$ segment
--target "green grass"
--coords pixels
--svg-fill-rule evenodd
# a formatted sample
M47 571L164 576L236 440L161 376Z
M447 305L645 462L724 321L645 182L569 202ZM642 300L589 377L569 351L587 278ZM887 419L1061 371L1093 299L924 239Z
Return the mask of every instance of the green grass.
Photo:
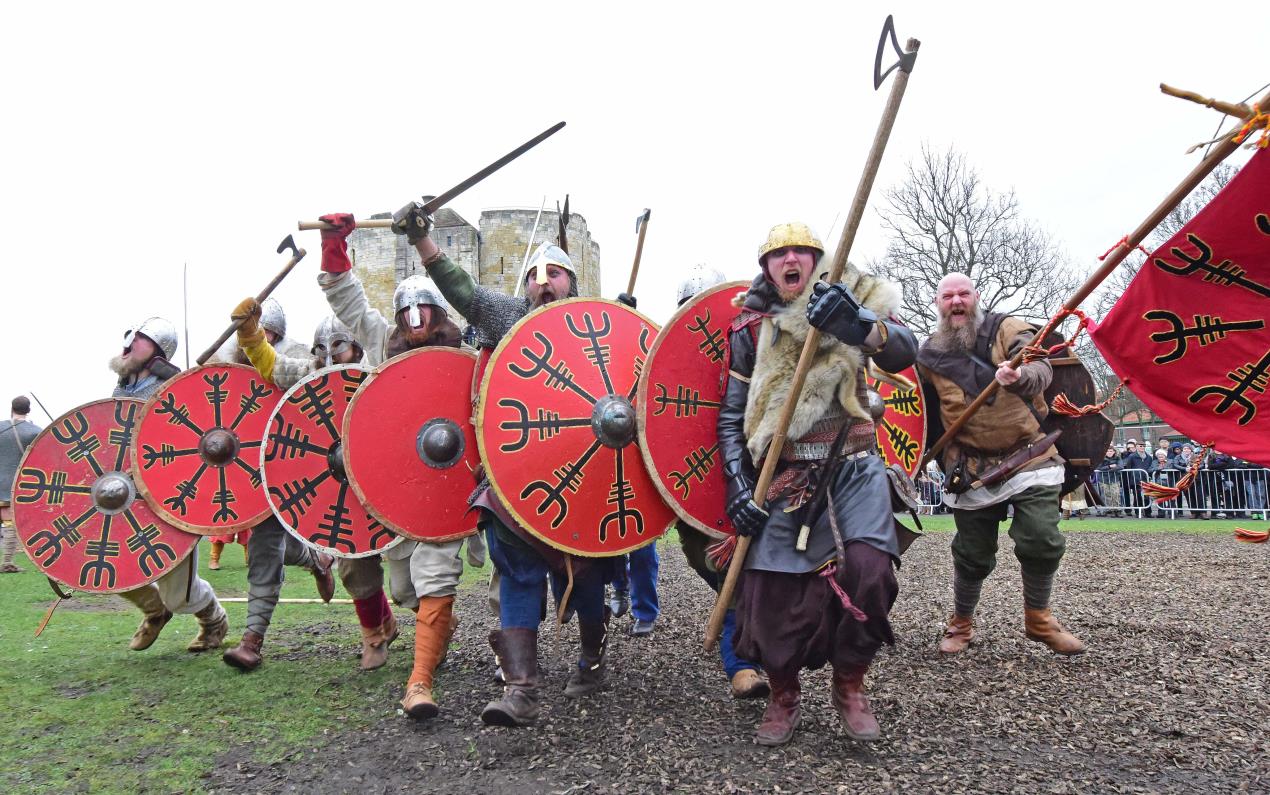
M1080 519L1069 519L1060 521L1060 529L1065 532L1152 533L1179 533L1201 535L1231 535L1236 527L1257 528L1265 526L1266 522L1255 520L1199 520L1135 519L1093 517ZM947 513L933 516L922 516L921 520L924 530L930 532L954 532L955 528L952 516Z
M410 665L409 630L396 645L388 667L367 674L356 668L359 633L352 605L280 604L265 644L266 664L247 676L222 663L219 651L196 655L184 651L197 629L193 616L175 616L149 651L131 652L126 646L141 617L133 606L114 596L78 595L60 606L42 636L32 637L53 596L45 580L25 558L19 559L24 573L0 576L0 709L9 726L0 736L0 792L185 792L201 790L201 776L213 766L217 753L249 743L260 761L272 763L310 746L308 742L324 732L364 726L392 715ZM200 568L222 597L245 595L246 573L240 547L226 548L220 572L206 571L207 547L200 547ZM289 568L283 598L316 598L312 577L300 570ZM245 603L229 603L230 645L237 642L245 621ZM489 568L465 573L467 584L484 583Z

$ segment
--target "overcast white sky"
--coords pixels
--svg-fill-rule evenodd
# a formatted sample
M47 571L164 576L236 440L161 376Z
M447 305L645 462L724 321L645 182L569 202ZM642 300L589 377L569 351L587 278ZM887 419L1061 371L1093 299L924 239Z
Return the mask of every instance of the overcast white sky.
M24 3L7 6L0 42L6 104L0 205L7 230L0 335L6 347L0 397L33 390L54 414L109 393L114 379L105 366L130 324L155 313L181 323L181 263L190 264L190 344L196 356L219 333L236 301L259 290L285 260L273 250L299 219L339 210L365 216L443 189L559 119L567 128L456 201L453 208L474 222L483 207L538 204L568 194L602 248L606 297L624 288L635 243L634 219L644 206L654 209L637 290L641 308L659 322L670 315L679 269L705 260L738 279L753 275L755 249L772 223L803 218L821 232L848 206L889 86L872 91L872 62L883 19L894 12L900 39L918 37L922 48L877 186L890 185L923 142L963 150L995 190L1016 189L1025 214L1043 223L1083 269L1142 218L1196 161L1183 150L1213 134L1217 113L1159 94L1159 81L1236 101L1268 81L1263 40L1270 8L1253 3L804 3L777 3L287 3ZM316 231L296 235L311 253L278 292L296 337L307 340L326 309L313 280L321 257ZM886 247L871 209L851 257L858 262L880 255Z

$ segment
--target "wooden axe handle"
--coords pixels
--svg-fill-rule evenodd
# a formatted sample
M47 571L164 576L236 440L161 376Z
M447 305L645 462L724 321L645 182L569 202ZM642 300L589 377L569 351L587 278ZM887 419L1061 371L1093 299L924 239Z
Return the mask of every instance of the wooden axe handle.
M294 267L306 255L306 251L301 248L256 297L257 303L263 303ZM206 363L228 339L233 334L239 329L246 319L233 320L226 330L222 333L212 345L200 355L196 361L200 366Z
M391 228L392 224L392 219L370 219L355 222L356 228ZM298 230L302 231L335 229L334 226L325 222L320 221L300 221L297 225Z
M646 232L648 226L649 220L644 220L640 227L637 243L637 248L626 292L627 295L633 296L642 255Z

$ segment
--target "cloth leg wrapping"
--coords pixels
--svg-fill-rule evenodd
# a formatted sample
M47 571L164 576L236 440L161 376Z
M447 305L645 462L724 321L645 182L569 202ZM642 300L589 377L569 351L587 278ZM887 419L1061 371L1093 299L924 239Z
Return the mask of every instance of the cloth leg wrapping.
M656 621L660 612L657 585L659 569L659 558L656 542L631 552L629 556L630 564L629 572L632 603L632 613L636 619L644 621Z
M1058 568L1065 551L1065 538L1058 528L1060 486L1036 486L1025 490L1011 499L1015 513L1008 533L1015 542L1015 553L1024 571L1039 575L1052 575Z
M248 564L247 569L248 595L246 629L262 636L266 634L279 598L285 575L284 563L288 549L287 539L292 537L277 521L273 516L254 528L248 543Z
M954 596L954 612L957 616L968 617L972 616L980 598L983 581L982 579L970 579L963 574L960 569L955 567L953 584Z
M3 538L2 545L3 553L2 564L8 565L13 563L16 555L18 544L18 539L15 528L10 525L5 525L2 530Z
M1054 574L1042 574L1029 571L1025 569L1022 573L1023 593L1025 607L1029 609L1042 610L1048 608L1052 589Z
M215 592L209 583L195 574L191 585L190 579L191 567L195 564L197 555L195 551L178 566L157 580L155 584L159 590L160 596L166 608L174 613L193 614L201 611L215 602ZM188 585L189 599L186 599Z
M123 598L131 603L147 616L159 615L165 609L156 584L149 584L118 594Z
M852 603L866 614L867 620L861 624L847 612L827 581L817 573L795 574L750 569L743 573L737 609L738 632L734 650L742 657L758 660L770 675L792 677L802 668L817 669L830 662L836 667L870 664L881 643L895 643L888 615L899 591L891 556L863 542L848 543L841 582Z
M442 597L428 596L421 597L415 624L415 652L413 668L408 680L409 683L421 683L431 689L433 685L434 671L444 653L450 637L454 596L450 595Z
M368 629L376 629L383 625L391 613L391 609L384 593L381 588L376 594L366 597L354 599L354 608L361 626Z
M454 596L463 570L462 549L465 539L437 544L425 543L417 543L408 561L411 582L416 598Z

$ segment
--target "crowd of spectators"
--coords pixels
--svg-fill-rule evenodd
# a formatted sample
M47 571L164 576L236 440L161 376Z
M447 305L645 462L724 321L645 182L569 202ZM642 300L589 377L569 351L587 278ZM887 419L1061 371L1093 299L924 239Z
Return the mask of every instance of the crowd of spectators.
M1270 517L1270 469L1217 451L1209 452L1190 484L1174 499L1157 504L1141 491L1144 480L1173 488L1189 470L1202 448L1194 443L1161 439L1154 450L1143 446L1135 439L1128 439L1123 443L1109 447L1104 458L1097 467L1089 484L1094 500L1087 500L1088 508L1072 510L1074 516L1090 515L1147 518L1241 518L1264 519ZM942 505L942 474L933 463L916 480L927 513L944 513L948 510Z

